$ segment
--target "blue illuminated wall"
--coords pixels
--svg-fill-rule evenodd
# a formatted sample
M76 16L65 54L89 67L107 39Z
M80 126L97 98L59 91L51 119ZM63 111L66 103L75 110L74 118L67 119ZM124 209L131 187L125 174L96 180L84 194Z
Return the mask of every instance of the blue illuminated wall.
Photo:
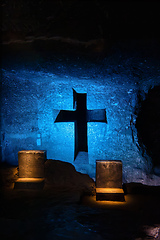
M76 160L74 163L74 122L64 122L54 123L54 122L60 110L73 110L73 87L77 93L87 93L87 109L106 109L107 123L102 123L96 122L88 123L88 163L83 162L82 167L80 161L77 168L82 172L88 173L91 177L95 177L95 164L97 159L123 160L123 181L147 181L146 173L151 167L151 163L146 161L139 150L136 130L135 125L136 118L135 113L135 109L137 102L137 95L139 91L145 95L150 87L159 83L159 77L152 78L144 76L144 80L138 85L139 78L133 76L127 68L118 74L113 72L113 66L107 66L108 62L103 62L103 68L106 69L106 74L101 74L101 66L96 68L96 64L91 68L88 63L88 70L84 70L82 75L83 65L79 66L77 65L73 67L73 73L76 69L76 74L70 74L68 70L63 71L64 65L61 63L57 64L57 70L59 66L62 70L62 74L58 74L53 71L44 69L29 69L26 67L16 67L10 68L4 65L3 70L2 90L3 92L1 109L2 123L1 131L2 153L2 161L12 164L18 164L18 151L25 149L38 149L47 150L47 158L65 161L76 165ZM141 59L142 65L146 62Z

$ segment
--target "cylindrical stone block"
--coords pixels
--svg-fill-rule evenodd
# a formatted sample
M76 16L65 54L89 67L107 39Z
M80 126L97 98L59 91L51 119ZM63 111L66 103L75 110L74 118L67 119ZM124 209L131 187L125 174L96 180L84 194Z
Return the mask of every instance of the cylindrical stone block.
M18 156L19 172L19 177L22 178L43 178L44 176L44 164L46 160L46 151L44 150L23 150L18 152Z
M118 160L97 160L96 163L96 187L99 188L122 188L122 162Z

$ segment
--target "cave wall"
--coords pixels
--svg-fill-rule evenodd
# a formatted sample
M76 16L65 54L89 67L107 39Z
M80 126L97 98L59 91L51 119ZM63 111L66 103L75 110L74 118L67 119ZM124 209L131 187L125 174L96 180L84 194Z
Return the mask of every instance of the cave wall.
M159 20L159 2L152 3L143 1L137 2L91 1L81 1L77 0L67 1L30 1L16 0L8 1L4 0L1 4L2 10L2 22L1 26L2 36L2 47L1 102L1 162L6 162L14 165L18 165L18 151L25 149L38 149L47 150L47 157L72 163L81 172L88 173L91 177L95 177L95 160L100 159L123 160L123 182L135 181L146 183L158 182L156 176L151 176L154 171L152 158L138 138L136 120L141 106L139 99L144 100L149 90L160 84L159 63L159 32L156 27ZM82 154L78 161L74 161L74 123L54 123L60 110L73 110L73 88L77 93L87 93L87 109L106 109L107 123L88 123L88 156Z
M91 177L95 177L95 168L96 160L122 160L123 164L123 181L136 181L148 183L148 174L151 174L152 168L152 161L150 157L142 153L137 134L136 123L139 93L144 100L149 89L159 84L159 73L158 62L151 63L149 57L143 58L135 56L124 58L116 52L112 57L107 57L97 61L86 57L63 55L55 55L50 58L48 52L45 57L41 53L31 51L29 55L29 59L26 57L22 60L19 54L17 57L10 55L3 61L2 90L2 103L1 107L2 125L2 161L17 165L18 163L18 151L25 149L36 149L47 150L47 158L60 160L69 162L75 165L78 163L78 170L82 172L88 173ZM74 123L70 122L54 123L55 120L60 110L73 110L73 89L79 93L87 93L87 109L106 109L107 124L98 122L88 123L88 162L80 162L84 155L78 162L74 161ZM9 59L12 63L8 63Z

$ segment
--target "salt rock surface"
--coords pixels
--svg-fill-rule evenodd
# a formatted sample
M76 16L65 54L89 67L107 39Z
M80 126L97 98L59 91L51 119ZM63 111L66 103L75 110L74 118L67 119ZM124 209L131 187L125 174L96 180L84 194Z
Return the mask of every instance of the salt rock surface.
M3 167L1 167L0 170L0 189L1 187L6 188L11 188L11 190L14 186L14 182L18 179L18 167L10 166L12 167L5 166Z
M71 190L75 191L79 191L83 194L95 195L95 183L92 178L89 177L89 175L80 173L76 171L75 167L71 164L67 162L63 162L63 161L48 159L45 163L45 184L44 189L53 188L62 188Z

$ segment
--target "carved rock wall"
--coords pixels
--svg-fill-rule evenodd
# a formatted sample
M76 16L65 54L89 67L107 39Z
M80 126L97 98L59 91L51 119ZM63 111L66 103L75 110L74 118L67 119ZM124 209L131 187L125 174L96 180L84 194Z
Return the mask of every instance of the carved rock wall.
M18 164L18 151L25 149L38 149L47 150L47 158L66 161L76 165L74 161L74 123L54 123L55 120L60 110L73 110L73 88L80 93L87 93L87 109L106 109L106 114L108 123L88 123L88 157L89 165L79 162L77 167L79 171L87 173L94 178L95 176L95 163L97 159L120 160L123 162L123 182L141 182L149 184L158 184L158 177L151 175L153 167L152 160L150 156L144 154L138 140L136 122L139 106L138 99L140 94L143 101L149 89L159 84L159 62L155 55L158 53L158 44L155 52L151 53L146 50L144 56L144 48L133 48L133 45L125 45L114 46L106 56L102 58L91 55L64 53L59 54L53 51L42 51L32 45L15 45L9 52L5 52L3 60L1 107L1 114L2 118L1 131L2 160L12 164Z

